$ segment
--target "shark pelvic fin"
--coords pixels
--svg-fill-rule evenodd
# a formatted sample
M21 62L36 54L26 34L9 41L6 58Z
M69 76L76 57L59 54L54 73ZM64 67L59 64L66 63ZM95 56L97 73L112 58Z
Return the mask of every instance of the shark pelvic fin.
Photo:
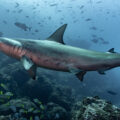
M46 39L49 40L57 42L64 44L63 37L65 30L67 26L67 24L64 24L64 25L57 29L51 36Z
M76 74L77 78L81 81L83 81L84 77L84 76L86 73L86 71L82 71Z
M86 71L82 70L81 70L77 68L72 65L67 66L69 67L69 71L75 75L76 75L77 78L81 81L83 81L84 76L86 73Z
M116 53L114 50L114 48L112 48L107 51L111 53Z
M32 61L31 59L26 56L23 56L21 59L22 64L25 69L26 71L27 69L27 71L32 78L33 79L35 80L36 76L36 71L37 67L36 66Z
M105 75L105 74L104 70L99 70L98 73L104 75Z
M29 75L31 76L33 80L36 80L36 72L37 68L35 64L28 70Z

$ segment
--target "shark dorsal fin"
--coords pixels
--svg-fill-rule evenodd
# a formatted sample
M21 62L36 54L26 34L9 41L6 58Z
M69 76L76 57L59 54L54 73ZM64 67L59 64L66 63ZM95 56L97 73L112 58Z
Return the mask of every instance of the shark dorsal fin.
M111 53L116 53L114 50L114 48L112 48L107 51Z
M51 36L46 39L49 40L57 42L64 44L63 37L65 30L67 26L67 24L65 24L63 25L54 32Z

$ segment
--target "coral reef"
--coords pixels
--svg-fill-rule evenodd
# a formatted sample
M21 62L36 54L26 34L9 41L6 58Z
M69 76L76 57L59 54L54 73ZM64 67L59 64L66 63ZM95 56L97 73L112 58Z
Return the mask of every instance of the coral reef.
M77 102L74 106L72 110L72 120L120 120L120 109L110 103L110 102L103 100L96 96L97 97L88 97L84 99L82 100L84 101Z
M47 106L46 113L46 117L45 115L46 120L70 120L68 113L64 108L56 104L51 102L52 103L48 103Z
M29 118L27 119L33 118L37 116L38 116L42 119L44 116L43 117L44 112L43 114L45 108L44 107L40 101L39 102L41 103L37 103L37 104L33 102L28 99L24 98L20 98L22 99L13 99L4 104L0 105L0 115L8 116L9 114L9 118L16 119L21 118L25 117L23 118ZM37 105L38 104L40 105Z

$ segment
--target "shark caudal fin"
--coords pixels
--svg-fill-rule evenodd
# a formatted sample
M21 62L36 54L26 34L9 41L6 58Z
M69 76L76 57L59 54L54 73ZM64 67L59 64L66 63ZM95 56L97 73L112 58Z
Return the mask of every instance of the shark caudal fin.
M65 30L67 26L67 24L64 24L64 25L57 29L52 35L47 38L47 40L49 40L57 42L64 44L63 37Z

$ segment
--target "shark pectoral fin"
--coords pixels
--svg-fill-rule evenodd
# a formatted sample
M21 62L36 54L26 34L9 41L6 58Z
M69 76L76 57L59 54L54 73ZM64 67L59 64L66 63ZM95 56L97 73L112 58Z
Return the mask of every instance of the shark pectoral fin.
M59 28L49 37L46 39L49 40L53 41L64 44L63 37L65 30L67 26L67 24L65 24Z
M98 73L104 75L105 75L105 74L104 70L98 70Z
M36 68L37 68L35 64L33 63L31 59L26 56L23 56L21 59L22 64L25 69L26 70L27 70L30 76L35 80L36 76Z
M37 68L36 65L33 65L28 71L29 74L34 81L36 78L36 72Z
M76 74L75 74L80 81L83 81L84 77L84 76L86 73L86 71L82 71L80 72Z
M26 56L23 56L21 59L22 64L25 69L25 70L29 70L34 64L31 59Z

